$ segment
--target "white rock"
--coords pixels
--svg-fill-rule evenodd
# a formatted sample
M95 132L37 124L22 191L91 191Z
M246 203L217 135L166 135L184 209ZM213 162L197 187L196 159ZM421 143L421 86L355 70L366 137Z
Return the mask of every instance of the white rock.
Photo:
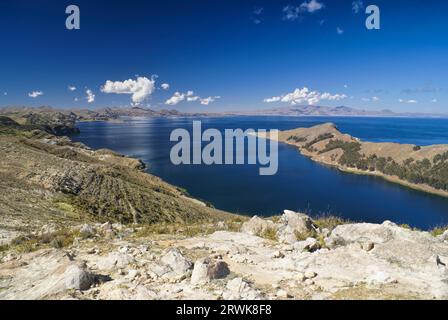
M317 275L317 273L313 271L308 270L308 272L307 270L304 274L304 277L308 279L312 279L316 277Z
M289 297L287 292L285 290L281 289L277 291L276 296L281 299L287 299Z
M194 267L191 278L191 284L195 285L198 284L202 284L207 283L214 279L218 279L226 277L230 272L227 263L221 260L215 260L209 258L199 259L199 260L195 262Z
M192 262L187 259L183 256L179 249L175 248L170 248L167 252L160 260L163 264L169 266L175 274L180 275L185 273L190 269L192 268Z
M87 272L84 266L73 264L67 268L64 274L65 279L66 289L84 290L88 290L94 282L94 276Z
M275 224L272 221L263 219L256 216L255 216L250 219L250 220L242 224L241 232L251 235L253 235L257 236L261 234L270 228L276 228Z

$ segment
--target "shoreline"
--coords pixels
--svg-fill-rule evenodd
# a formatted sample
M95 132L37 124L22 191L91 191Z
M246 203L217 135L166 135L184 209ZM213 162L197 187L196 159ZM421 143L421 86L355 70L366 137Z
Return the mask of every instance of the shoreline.
M334 168L344 173L361 175L378 177L383 179L391 183L397 184L410 189L421 192L438 196L445 198L448 198L448 191L445 191L433 188L427 185L419 184L412 183L401 179L396 176L390 176L380 172L374 171L375 172L360 170L360 169L344 167L340 165L319 160L314 157L312 153L306 152L301 148L293 143L286 141L277 140L278 142L294 147L299 150L300 154L304 156L317 163ZM269 139L271 138L262 135L258 135L258 138L265 138Z

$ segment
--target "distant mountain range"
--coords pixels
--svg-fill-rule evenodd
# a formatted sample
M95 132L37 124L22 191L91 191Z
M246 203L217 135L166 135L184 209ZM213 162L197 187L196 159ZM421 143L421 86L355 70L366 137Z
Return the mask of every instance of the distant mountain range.
M448 114L413 113L409 112L397 113L390 110L372 111L360 109L357 109L345 106L330 107L320 106L300 105L302 106L296 106L282 107L269 109L250 111L244 111L230 112L225 114L242 115L266 115L289 116L407 116L412 117L421 116L444 117L448 117Z
M73 109L59 109L46 106L38 107L6 107L0 108L0 115L7 116L15 120L18 118L27 118L31 115L36 114L52 114L54 113L63 114L78 121L112 121L117 120L122 117L185 117L230 116L244 115L253 116L351 116L404 117L448 117L448 114L415 113L407 112L394 112L390 110L372 111L344 106L333 107L301 105L249 111L223 111L195 113L191 112L181 112L177 110L166 110L168 109L155 110L144 107L112 107L89 109L85 108Z

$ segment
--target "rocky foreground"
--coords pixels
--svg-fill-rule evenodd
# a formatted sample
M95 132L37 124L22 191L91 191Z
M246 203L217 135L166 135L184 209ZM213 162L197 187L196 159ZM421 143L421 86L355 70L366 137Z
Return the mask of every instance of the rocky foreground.
M201 231L209 228L210 232L191 234L179 232L187 226L178 226L176 231L107 223L78 226L69 230L76 235L67 247L58 249L56 244L30 253L20 253L21 242L3 252L0 267L0 299L7 299L448 299L448 232L438 236L401 227L389 222L381 224L346 224L325 228L303 214L287 211L282 216L271 219L254 218L236 226L223 221L209 226L201 225ZM46 225L42 230L27 239L51 239L57 231Z

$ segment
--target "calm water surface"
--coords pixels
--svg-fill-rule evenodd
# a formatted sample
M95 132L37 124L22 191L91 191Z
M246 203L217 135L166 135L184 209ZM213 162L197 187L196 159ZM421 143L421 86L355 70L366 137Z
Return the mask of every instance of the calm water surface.
M279 170L275 176L258 176L258 166L247 165L219 166L192 165L188 166L175 166L171 164L169 155L172 144L169 140L170 132L177 127L191 130L193 118L132 118L120 123L95 122L87 123L80 123L81 134L73 138L93 148L109 148L121 153L141 159L148 165L148 171L170 183L185 188L193 196L211 202L215 207L237 213L262 215L267 216L280 213L283 209L300 210L315 216L330 214L353 220L379 223L385 220L389 220L425 229L448 224L448 199L419 192L396 185L375 177L347 174L318 164L300 155L294 147L279 144ZM301 127L308 127L326 122L334 122L340 130L367 141L408 143L423 145L448 143L448 119L379 118L328 117L221 117L219 118L201 118L203 129L214 128L221 130L229 128L276 129L283 130Z

